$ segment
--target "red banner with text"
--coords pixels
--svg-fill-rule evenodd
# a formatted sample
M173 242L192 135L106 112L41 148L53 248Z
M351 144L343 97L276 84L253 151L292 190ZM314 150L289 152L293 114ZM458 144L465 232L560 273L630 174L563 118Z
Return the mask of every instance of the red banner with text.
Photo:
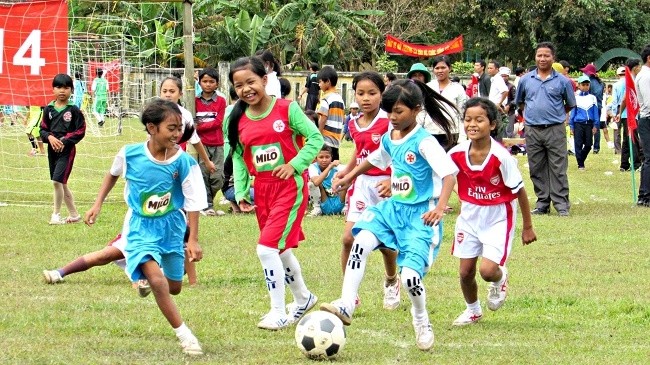
M54 99L52 81L56 74L67 72L68 28L68 10L66 1L44 1L38 2L7 4L0 4L0 84L4 88L0 96L0 105L20 105L24 106L33 105L43 106Z
M457 53L463 51L463 36L461 35L445 43L434 45L424 45L408 43L391 35L386 35L385 50L387 53L404 55L414 57L424 58L437 56L437 55Z

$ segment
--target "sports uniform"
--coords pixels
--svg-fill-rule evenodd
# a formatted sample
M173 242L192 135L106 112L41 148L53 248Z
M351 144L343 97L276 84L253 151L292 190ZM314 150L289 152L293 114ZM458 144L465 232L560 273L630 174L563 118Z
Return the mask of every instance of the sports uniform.
M93 113L95 114L99 121L103 123L103 118L106 113L107 109L108 87L108 82L105 78L99 77L94 79L90 89L93 91Z
M360 216L367 207L376 205L385 198L379 196L377 186L378 183L390 177L391 172L390 168L382 169L374 167L365 173L357 177L348 192L348 202L349 206L346 219L349 222L357 222ZM389 130L390 124L386 112L380 109L378 113L370 124L364 128L358 125L358 118L352 119L348 123L350 134L355 143L356 157L355 155L357 165L361 164L370 154L379 148L382 136Z
M517 162L504 147L492 139L489 153L482 165L472 165L469 160L469 152L471 141L467 141L455 147L448 153L460 171L457 176L458 194L462 204L459 216L456 221L455 238L452 248L452 255L461 258L474 258L481 256L501 266L505 265L510 253L515 230L517 207L516 203L517 193L523 186L522 176L517 166Z
M57 109L53 100L44 109L40 126L40 137L44 143L48 143L48 158L51 180L66 185L72 169L76 152L76 144L84 138L86 127L84 115L70 100L63 109ZM62 142L65 148L60 152L55 152L53 148L49 145L48 139L51 134Z
M403 138L398 140L392 140L389 133L383 135L380 147L368 156L368 160L371 164L380 168L386 168L392 164L391 183L391 198L367 209L354 226L352 231L355 236L363 229L372 232L385 247L399 251L397 262L401 268L408 267L423 277L437 256L442 237L442 221L435 227L426 226L420 217L435 207L442 188L442 177L457 173L457 169L436 140L420 126L416 125L414 129Z
M186 229L186 218L181 209L189 211L200 211L206 207L205 190L202 183L200 170L195 160L178 148L175 155L164 161L157 161L151 154L145 143L124 146L115 158L109 173L114 176L123 175L126 181L124 193L124 197L129 209L125 217L122 234L127 240L126 252L127 262L127 271L132 281L145 278L139 265L153 258L163 269L166 277L175 281L181 281L184 271L183 262L184 258L183 240Z
M282 250L297 247L299 241L304 239L301 223L307 207L307 175L305 171L323 145L323 139L315 125L303 112L296 102L274 98L267 111L258 116L252 116L248 111L242 115L239 124L239 139L241 144L233 149L233 165L235 180L236 202L244 200L250 202L249 194L251 177L255 177L255 210L260 230L259 244L265 246ZM294 176L286 180L272 176L273 169L287 163L291 164L295 170ZM305 136L307 140L303 148L301 136Z

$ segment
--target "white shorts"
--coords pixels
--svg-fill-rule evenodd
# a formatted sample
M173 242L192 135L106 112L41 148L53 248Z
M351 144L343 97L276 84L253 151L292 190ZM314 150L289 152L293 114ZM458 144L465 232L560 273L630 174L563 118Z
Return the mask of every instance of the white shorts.
M503 267L509 258L515 233L517 206L517 199L513 201L493 206L484 206L474 210L476 214L469 219L463 217L463 207L461 207L461 215L456 219L455 236L452 248L452 254L457 257L463 259L476 258L481 256Z
M113 263L120 267L122 269L126 271L126 255L125 251L126 243L126 239L120 234L118 234L114 239L107 244L107 246L110 246L116 248L121 251L124 257L123 259L113 261Z
M348 209L346 219L349 222L357 222L364 211L368 207L374 206L385 199L379 196L376 185L383 180L390 178L390 176L378 176L360 175L355 180L355 181L348 191Z

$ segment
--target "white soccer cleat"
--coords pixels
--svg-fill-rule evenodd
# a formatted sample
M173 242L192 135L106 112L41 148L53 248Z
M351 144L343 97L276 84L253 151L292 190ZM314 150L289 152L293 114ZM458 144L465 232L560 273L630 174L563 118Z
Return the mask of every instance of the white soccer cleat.
M314 307L318 299L316 296L310 293L309 297L307 301L304 305L298 305L295 301L287 305L288 318L289 324L293 324L298 322L304 315L307 312Z
M274 331L282 329L288 327L290 323L287 317L275 312L271 311L262 317L261 321L257 325L258 328L270 330Z
M181 345L183 353L188 354L186 355L196 356L203 355L203 352L201 347L196 337L192 336L193 337L189 339L181 342L180 346Z
M467 309L459 315L453 322L452 325L457 326L463 326L476 323L481 319L483 315L482 312L475 312L469 309Z
M383 308L389 310L394 310L399 306L400 302L400 288L401 284L399 275L397 275L396 279L393 285L388 285L384 284L384 295Z
M507 297L508 281L509 278L507 270L505 267L501 267L503 277L502 278L501 283L490 283L488 287L487 305L490 310L495 311L502 307Z
M147 297L151 292L151 288L149 282L145 279L140 279L142 280L138 280L137 285L138 293L140 297Z
M414 321L413 324L416 336L416 342L417 346L420 350L427 351L431 349L434 343L434 333L431 325L428 320L420 323Z
M51 284L59 283L64 281L64 279L60 274L58 270L44 270L43 273L44 279L46 283Z
M335 315L342 321L344 325L349 326L352 320L352 311L348 307L340 298L330 303L324 303L320 305L320 309L327 312L331 313Z
M322 215L322 211L320 207L314 207L308 215L310 217L316 217Z
M65 220L62 220L59 213L53 213L49 222L50 225L61 225L66 223Z

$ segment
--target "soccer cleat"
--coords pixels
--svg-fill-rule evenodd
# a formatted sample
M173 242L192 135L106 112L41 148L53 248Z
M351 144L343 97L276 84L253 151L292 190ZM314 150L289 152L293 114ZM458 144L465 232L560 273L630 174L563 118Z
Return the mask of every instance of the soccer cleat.
M339 299L329 303L324 303L320 305L320 309L327 312L331 313L335 315L342 321L344 325L348 326L351 324L352 318L351 312L341 299Z
M142 279L143 280L138 280L137 285L138 292L139 296L143 298L148 296L151 292L151 288L149 282L148 284L148 280Z
M383 308L389 310L394 310L399 306L400 302L400 278L398 274L393 285L384 285L384 295Z
M51 284L59 283L64 281L64 279L61 275L58 270L44 270L43 273L44 279L46 283Z
M186 355L196 356L203 355L203 352L201 347L196 337L192 336L193 337L184 341L181 341L180 345L181 345L183 353L188 354Z
M56 213L53 213L49 222L50 225L59 225L67 223L64 221L66 220L61 220L60 214Z
M316 217L322 215L322 211L320 207L314 207L308 215L310 217Z
M307 312L314 307L318 299L316 296L310 293L307 301L303 306L299 306L295 301L287 305L288 319L289 324L293 324L298 322L304 315Z
M428 320L420 323L414 321L413 324L416 336L416 342L417 346L420 350L427 351L431 349L434 343L434 333L431 325Z
M357 295L355 299L354 306L355 311L357 308L361 306L361 301L359 295Z
M611 141L607 142L607 144L608 148L613 149L614 149L615 146L613 141Z
M453 322L452 325L457 326L463 326L476 323L481 319L483 315L481 311L477 313L469 309L467 309L459 315Z
M509 277L506 267L501 267L503 276L501 282L502 283L492 283L488 286L488 290L487 305L490 310L495 311L499 309L504 303L507 296L508 282Z
M281 314L271 311L262 317L261 321L257 325L258 328L270 330L274 331L282 329L288 327L290 323L286 316L282 316Z

